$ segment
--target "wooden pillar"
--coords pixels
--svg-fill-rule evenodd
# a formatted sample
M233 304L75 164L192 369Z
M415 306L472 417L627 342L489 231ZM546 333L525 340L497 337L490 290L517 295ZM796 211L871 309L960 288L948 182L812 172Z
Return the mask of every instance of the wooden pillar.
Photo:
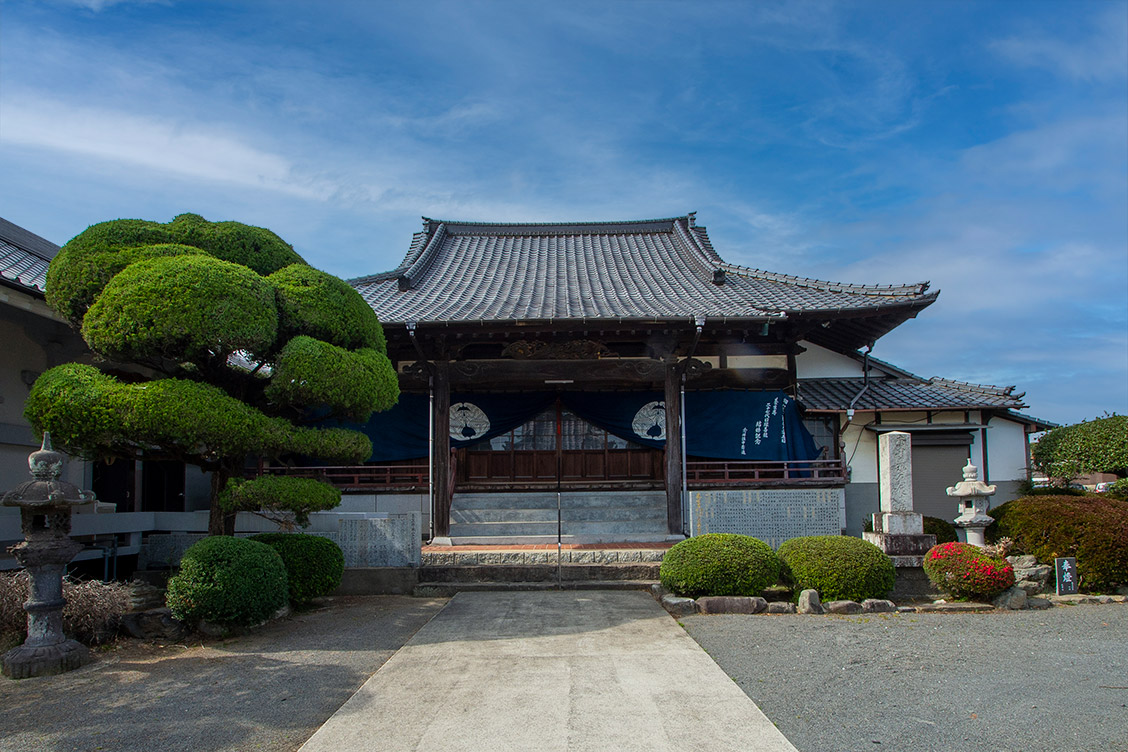
M670 534L682 535L683 531L682 524L682 452L681 429L681 370L675 362L668 362L666 366L665 379L666 438L665 459L665 483L667 503L668 529Z
M450 435L450 385L449 364L445 362L435 363L433 374L433 409L434 441L431 472L433 492L435 496L434 519L434 537L450 537L450 513L452 501L451 486Z

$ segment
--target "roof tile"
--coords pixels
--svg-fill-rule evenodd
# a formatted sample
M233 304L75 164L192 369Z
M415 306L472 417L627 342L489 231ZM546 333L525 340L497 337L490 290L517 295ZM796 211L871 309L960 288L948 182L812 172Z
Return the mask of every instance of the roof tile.
M457 322L577 319L642 320L691 319L698 315L739 319L769 320L797 313L854 311L880 313L891 306L910 305L919 308L931 303L936 294L927 294L928 283L885 287L833 283L756 270L725 263L715 252L703 227L693 227L691 215L681 218L605 223L495 224L425 220L425 234L417 234L404 261L396 270L351 280L384 323L415 321ZM725 269L725 284L713 284L714 270Z

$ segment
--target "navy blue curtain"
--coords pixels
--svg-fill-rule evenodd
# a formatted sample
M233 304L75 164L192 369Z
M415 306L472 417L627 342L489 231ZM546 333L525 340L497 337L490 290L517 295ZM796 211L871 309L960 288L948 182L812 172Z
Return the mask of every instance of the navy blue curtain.
M563 405L585 420L620 438L657 449L665 448L665 406L663 393L655 391L639 392L565 392L561 394Z
M534 392L530 393L452 393L450 413L451 446L464 447L507 432L527 422L555 401L555 392Z
M687 392L686 397L686 450L689 455L720 459L773 461L817 459L820 451L811 435L801 421L796 401L782 392L768 392L727 390L706 392Z
M807 429L802 424L795 400L781 392L727 390L686 393L686 450L689 455L719 459L778 460L809 460L818 458L819 450ZM618 437L656 449L665 448L665 395L656 391L637 392L561 392L562 404L580 417ZM556 395L551 392L526 393L454 393L451 397L451 446L462 448L507 432L527 422L553 403ZM428 396L402 393L398 403L390 410L374 414L366 424L332 423L364 432L373 442L373 453L369 461L395 461L428 456Z
M367 435L372 443L373 451L368 460L390 462L427 457L429 434L429 399L427 395L401 393L397 404L385 411L373 413L365 425L346 421L327 421L324 425L341 427L359 431Z

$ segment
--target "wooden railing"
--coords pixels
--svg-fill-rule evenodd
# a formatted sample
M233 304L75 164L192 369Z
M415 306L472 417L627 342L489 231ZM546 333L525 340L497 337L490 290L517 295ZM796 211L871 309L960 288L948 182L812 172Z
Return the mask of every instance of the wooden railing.
M688 487L739 486L749 484L812 485L841 485L847 482L846 464L842 459L820 460L798 461L689 461L686 465L686 478Z
M687 486L694 488L757 485L799 486L810 485L843 485L848 481L844 459L795 461L688 461L686 467ZM315 478L328 482L340 488L352 490L423 490L428 486L428 466L416 465L315 466L304 467L262 466L260 473ZM555 471L548 477L515 475L509 477L465 478L461 481L474 485L540 484L555 483ZM613 474L574 478L566 471L565 483L638 480L648 478L646 468L640 467L623 475Z
M426 465L365 465L361 466L264 466L259 470L263 474L271 474L313 478L330 483L339 488L353 490L392 490L427 489L430 471Z

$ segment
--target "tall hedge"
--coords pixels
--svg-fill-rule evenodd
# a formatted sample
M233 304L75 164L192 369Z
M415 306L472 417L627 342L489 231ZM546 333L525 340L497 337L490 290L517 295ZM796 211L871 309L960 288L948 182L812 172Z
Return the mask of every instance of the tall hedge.
M996 520L985 531L989 540L994 541L1006 536L1015 542L1011 552L1033 555L1042 563L1051 564L1056 557L1076 557L1080 587L1087 592L1106 592L1128 584L1128 502L1105 495L1083 496L1031 496L1013 500L990 510L989 515Z

